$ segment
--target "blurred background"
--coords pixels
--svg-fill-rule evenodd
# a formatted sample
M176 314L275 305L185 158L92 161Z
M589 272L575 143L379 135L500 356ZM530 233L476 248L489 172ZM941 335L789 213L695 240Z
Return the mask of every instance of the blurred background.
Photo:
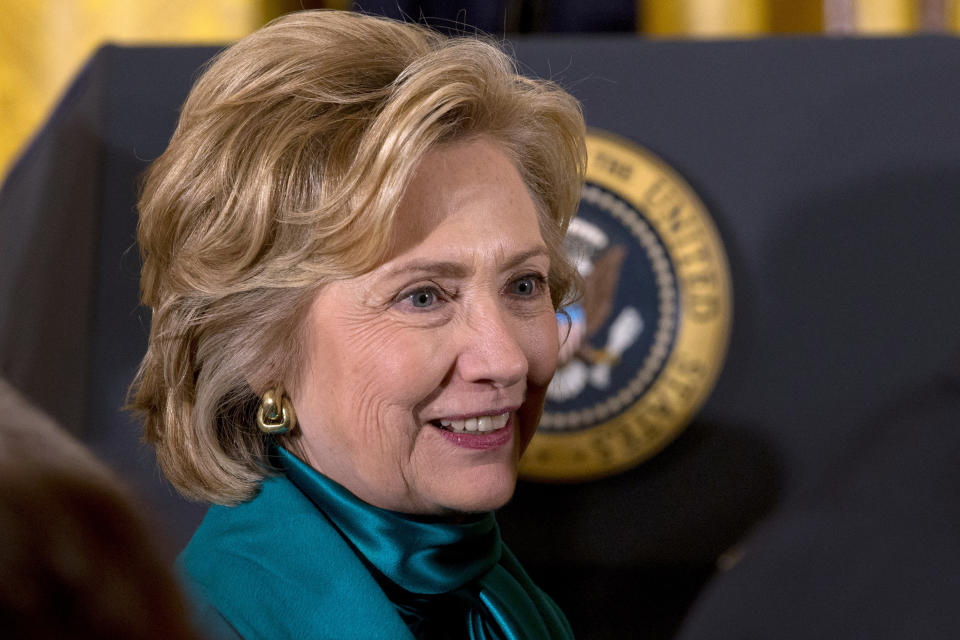
M14 159L51 110L72 77L96 48L107 42L123 44L219 44L236 40L283 13L304 8L356 9L395 17L424 18L456 28L479 29L490 34L598 32L636 33L649 38L747 38L774 35L824 34L903 35L921 32L960 33L960 0L599 0L592 2L565 0L352 0L0 0L0 176L5 175Z
M136 178L167 144L180 105L202 64L219 49L285 12L306 8L359 9L469 34L477 30L508 40L526 72L557 79L583 103L588 125L622 136L658 155L692 186L717 224L731 266L735 317L725 367L709 400L682 435L649 461L615 476L584 484L523 483L499 519L506 539L530 572L562 605L581 638L958 638L960 573L960 334L957 251L960 241L960 39L960 0L325 0L0 0L0 178L0 201L0 376L89 447L138 495L166 563L183 547L205 508L183 502L163 480L133 418L119 409L146 342L149 311L137 306Z

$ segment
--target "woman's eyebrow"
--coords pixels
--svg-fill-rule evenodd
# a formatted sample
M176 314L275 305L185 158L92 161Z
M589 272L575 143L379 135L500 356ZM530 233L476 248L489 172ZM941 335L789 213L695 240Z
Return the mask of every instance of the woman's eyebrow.
M532 258L539 257L545 257L549 258L549 253L546 246L539 245L530 249L514 254L508 258L501 268L502 271L510 270Z
M449 261L415 260L397 266L389 270L386 275L387 278L391 278L416 274L426 273L443 277L458 278L466 277L469 273L470 269L465 265L460 263Z
M440 277L461 278L468 276L472 268L464 264L453 261L431 260L413 260L389 269L385 275L388 278L392 278L414 274L426 274L435 275ZM503 271L511 269L532 258L549 255L546 247L541 245L511 255L499 268Z

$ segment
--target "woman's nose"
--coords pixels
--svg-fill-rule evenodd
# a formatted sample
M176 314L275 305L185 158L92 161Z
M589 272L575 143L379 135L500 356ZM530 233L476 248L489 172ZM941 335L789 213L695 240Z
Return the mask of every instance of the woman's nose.
M471 317L467 319L469 330L458 360L458 368L461 377L470 382L488 383L499 388L509 387L525 379L528 371L528 361L522 346L520 336L508 312L493 305L485 305L484 309L475 309Z

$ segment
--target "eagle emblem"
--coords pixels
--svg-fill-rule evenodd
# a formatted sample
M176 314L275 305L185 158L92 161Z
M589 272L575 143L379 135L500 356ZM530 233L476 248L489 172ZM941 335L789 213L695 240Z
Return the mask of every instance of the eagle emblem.
M611 314L627 249L621 244L611 244L609 237L597 226L582 218L575 218L570 225L565 247L568 257L575 265L585 282L584 294L581 302L569 306L557 314L561 343L558 370L547 391L549 399L559 402L575 399L588 385L603 391L610 386L612 369L617 366L623 353L635 343L644 330L644 320L639 310L632 305L621 308L605 333L601 333Z

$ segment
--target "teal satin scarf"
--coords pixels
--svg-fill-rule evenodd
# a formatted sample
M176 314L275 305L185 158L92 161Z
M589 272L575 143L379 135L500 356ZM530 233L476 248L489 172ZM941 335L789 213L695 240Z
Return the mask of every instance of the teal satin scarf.
M325 514L377 577L385 592L415 635L435 637L467 637L473 640L521 640L574 638L568 622L555 603L531 581L510 551L502 543L494 515L490 512L463 523L428 521L374 507L361 501L341 486L320 474L285 450L277 447L277 460L289 480ZM460 629L439 629L452 624Z

